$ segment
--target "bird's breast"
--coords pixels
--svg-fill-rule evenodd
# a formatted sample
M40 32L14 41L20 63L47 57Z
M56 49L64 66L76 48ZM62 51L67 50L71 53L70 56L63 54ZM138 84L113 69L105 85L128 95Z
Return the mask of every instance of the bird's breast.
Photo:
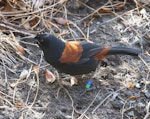
M81 45L77 42L73 41L69 42L66 42L65 47L62 53L60 59L59 57L59 62L62 63L77 63L81 57L82 55L83 49Z

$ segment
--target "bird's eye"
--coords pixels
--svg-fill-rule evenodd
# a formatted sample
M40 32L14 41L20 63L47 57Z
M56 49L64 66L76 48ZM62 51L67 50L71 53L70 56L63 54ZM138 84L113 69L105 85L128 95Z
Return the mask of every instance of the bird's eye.
M37 41L37 44L40 45L40 43L41 42Z

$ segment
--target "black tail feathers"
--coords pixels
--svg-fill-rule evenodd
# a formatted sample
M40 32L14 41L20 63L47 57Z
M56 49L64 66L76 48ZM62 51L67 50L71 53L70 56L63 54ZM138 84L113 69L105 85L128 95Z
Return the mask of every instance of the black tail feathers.
M117 47L111 47L110 51L106 54L109 55L123 54L127 55L138 56L140 53L140 51L136 49L132 48L124 47L115 46Z

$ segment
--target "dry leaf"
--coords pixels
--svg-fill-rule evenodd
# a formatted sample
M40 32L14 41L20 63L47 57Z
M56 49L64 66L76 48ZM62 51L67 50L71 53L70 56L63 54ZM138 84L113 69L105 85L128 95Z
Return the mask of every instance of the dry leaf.
M85 21L83 21L83 24L84 28L88 26L87 22Z
M127 99L129 100L135 100L139 97L137 96L132 96Z
M17 83L11 83L10 86L11 88L15 88L16 84Z
M13 8L11 6L8 2L9 1L5 1L4 5L4 9L1 11L6 12L12 12Z
M134 84L132 83L130 83L129 86L130 89L133 89L134 88Z
M143 19L147 19L148 18L147 15L146 8L145 10L144 8L140 10L140 13L143 17ZM146 33L145 37L147 35Z
M147 51L144 52L145 55L149 55L149 52Z
M39 72L39 67L40 66L36 65L33 67L35 74L38 74Z
M23 104L19 102L16 102L15 105L17 108L23 108Z
M123 3L121 3L115 6L116 11L117 10L118 10L124 7L125 4Z
M16 39L14 35L12 33L12 39L10 39L14 42L16 43L14 43L15 47L12 45L16 50L18 52L22 54L23 56L25 54L25 50L19 43Z
M48 70L46 70L45 73L46 80L51 83L53 83L56 79L56 78L53 73Z
M23 70L20 75L19 78L22 79L26 78L29 72L27 71L29 70Z
M14 8L19 8L21 10L27 11L27 4L24 2L20 0L13 0L11 1L13 4Z
M76 79L73 75L73 78L72 76L70 80L71 86L76 85L77 85L77 81L78 83L77 79L77 77Z
M35 18L31 20L30 23L31 28L29 29L33 30L33 28L34 28L39 24L39 20L38 20Z
M112 12L112 9L108 8L102 8L98 11L101 13L108 13Z
M57 23L63 25L67 26L69 23L69 21L63 18L54 18Z
M29 23L24 17L23 19L22 17L21 22L25 29L27 29L27 30L31 28Z
M32 0L33 9L34 8L39 8L43 6L45 2L45 0Z
M19 44L17 44L16 47L17 47L17 51L19 51L23 56L25 53L25 49Z
M3 96L2 92L1 94L0 92L0 97Z

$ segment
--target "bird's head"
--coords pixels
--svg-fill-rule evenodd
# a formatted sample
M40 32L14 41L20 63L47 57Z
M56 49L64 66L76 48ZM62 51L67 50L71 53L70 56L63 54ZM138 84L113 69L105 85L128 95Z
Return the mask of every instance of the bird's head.
M37 34L34 39L36 39L37 43L41 49L48 47L50 47L51 43L53 45L56 44L52 42L56 42L54 41L58 39L54 36L55 35L45 33L43 34Z
M62 51L63 53L63 51L65 47L65 42L64 42L53 35L52 34L44 33L42 34L37 34L34 39L38 42L37 43L41 49L42 49L45 54L50 54L54 56L54 55L58 55L59 56Z

